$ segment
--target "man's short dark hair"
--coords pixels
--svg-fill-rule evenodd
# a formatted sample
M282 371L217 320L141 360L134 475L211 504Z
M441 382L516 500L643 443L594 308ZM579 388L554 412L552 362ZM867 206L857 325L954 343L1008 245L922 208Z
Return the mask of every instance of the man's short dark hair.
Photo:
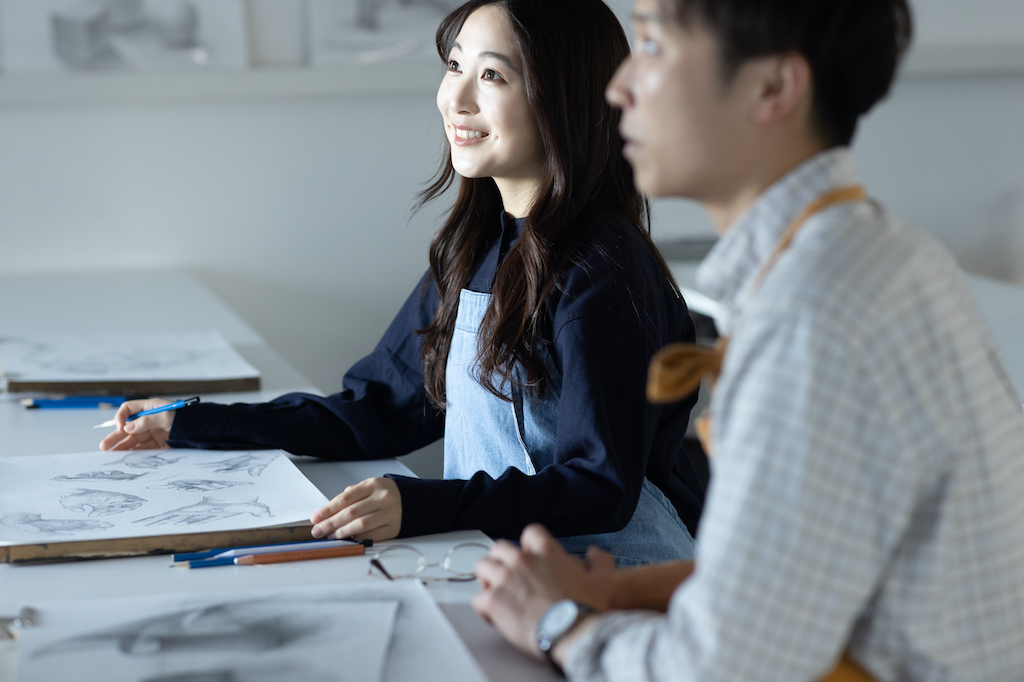
M791 52L800 53L809 62L813 76L813 101L812 124L817 134L830 146L849 144L853 139L859 118L886 96L894 79L898 63L909 45L912 34L912 19L907 0L660 0L665 11L686 26L700 22L718 38L724 78L728 83L747 59Z

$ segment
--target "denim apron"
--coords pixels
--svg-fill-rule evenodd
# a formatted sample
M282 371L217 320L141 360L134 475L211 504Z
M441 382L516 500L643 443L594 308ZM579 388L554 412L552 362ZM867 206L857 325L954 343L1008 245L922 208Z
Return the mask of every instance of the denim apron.
M491 299L491 295L463 289L461 293L446 369L446 412L444 450L444 478L466 480L481 470L496 480L511 466L530 476L553 463L561 382L561 375L548 353L542 349L542 361L551 383L543 398L537 398L516 386L505 390L512 402L500 399L481 386L473 372L479 346L479 327ZM610 551L619 566L693 558L695 543L670 501L657 487L645 478L637 506L629 523L621 531L559 538L569 553L583 554L591 544ZM522 369L518 367L517 379L523 379Z

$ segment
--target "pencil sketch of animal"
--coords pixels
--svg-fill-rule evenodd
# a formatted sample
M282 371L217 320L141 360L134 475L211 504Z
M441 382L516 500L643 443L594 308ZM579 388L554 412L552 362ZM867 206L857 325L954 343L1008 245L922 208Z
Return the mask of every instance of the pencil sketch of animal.
M133 523L141 523L147 526L178 525L195 525L224 520L236 516L246 514L259 518L274 517L269 507L255 499L248 502L227 502L215 500L204 496L200 502L161 514L137 520Z
M107 464L111 465L120 464L131 468L150 469L154 470L174 464L184 459L185 454L174 454L162 452L143 451L129 453L119 460Z
M251 477L258 477L269 464L280 455L277 451L258 452L244 452L230 458L212 462L202 462L198 466L210 468L221 467L215 469L214 473L232 473L246 470Z
M126 657L151 659L159 657L173 656L180 661L192 656L234 652L238 657L236 665L247 666L247 657L285 649L317 635L322 628L330 626L330 619L325 624L323 609L304 609L287 602L270 599L258 599L205 605L166 612L54 642L31 653L31 658L72 655L84 651L95 652L113 648ZM232 675L228 680L264 679L246 676L237 678ZM287 673L277 679L302 679ZM184 679L221 679L187 675Z
M108 471L96 471L83 473L72 476L59 475L50 480L59 481L96 480L125 481L131 481L146 475L146 473L137 474L127 473L116 470Z
M89 517L97 517L118 514L137 509L148 501L143 498L128 494L90 489L78 489L76 493L60 496L60 503L67 510L77 512L84 512L89 510Z
M184 492L206 492L224 489L237 486L247 485L251 486L256 484L249 482L240 481L238 482L232 481L197 479L182 479L173 481L160 485L146 486L150 489L169 489Z
M40 514L26 513L16 513L7 515L0 519L0 525L16 528L30 533L48 535L65 535L94 530L102 530L113 527L112 523L101 521L77 519L44 519Z

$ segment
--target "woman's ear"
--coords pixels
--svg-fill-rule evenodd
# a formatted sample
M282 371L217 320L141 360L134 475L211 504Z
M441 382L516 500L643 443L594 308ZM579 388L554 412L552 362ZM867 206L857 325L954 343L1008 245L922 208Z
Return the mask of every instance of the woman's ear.
M781 120L797 116L801 123L806 123L812 109L813 85L811 67L804 56L794 52L780 54L752 60L748 67L752 70L753 86L752 93L753 97L752 120L757 125L769 125Z

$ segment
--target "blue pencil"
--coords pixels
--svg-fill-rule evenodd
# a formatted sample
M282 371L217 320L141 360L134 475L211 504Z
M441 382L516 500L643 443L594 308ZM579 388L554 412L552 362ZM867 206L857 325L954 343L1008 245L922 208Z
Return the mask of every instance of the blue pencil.
M200 402L199 396L187 399L178 401L159 407L139 412L127 417L126 422L130 422L142 417L163 412L181 409ZM92 428L106 428L116 425L116 420L109 420L101 424L95 426Z

